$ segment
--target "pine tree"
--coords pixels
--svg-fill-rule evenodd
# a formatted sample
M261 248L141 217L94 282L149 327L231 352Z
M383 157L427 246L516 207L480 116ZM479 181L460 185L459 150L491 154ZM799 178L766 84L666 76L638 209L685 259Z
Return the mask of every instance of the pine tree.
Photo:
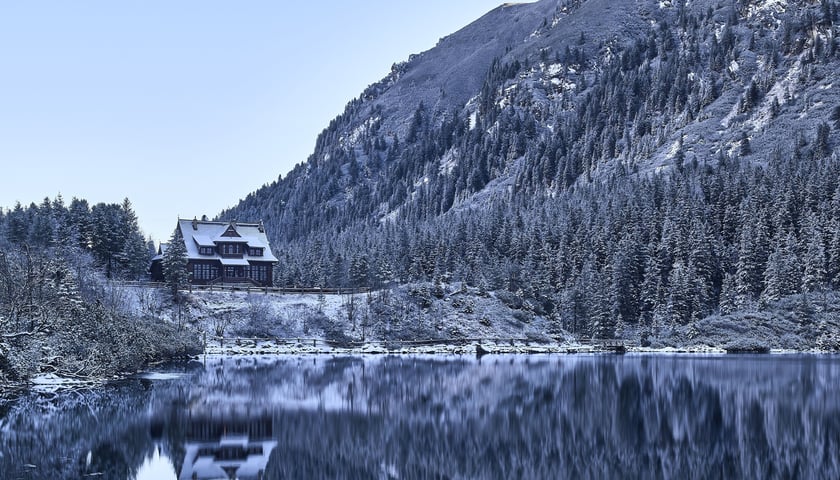
M98 260L105 268L106 278L112 278L117 266L119 253L124 247L124 213L120 205L100 203L91 208L92 232L91 247Z
M87 200L80 199L73 197L68 212L68 220L71 237L75 238L76 244L89 252L92 247L93 227L93 221Z
M138 280L144 276L148 270L150 258L149 252L146 244L141 234L137 231L128 234L124 241L122 249L117 255L121 265L121 272L123 277L132 280Z
M73 237L73 232L70 225L69 212L64 203L64 199L60 193L53 199L52 209L56 224L55 239L56 245L60 248L65 249L76 243Z
M187 269L188 265L186 246L182 235L180 227L176 227L169 241L168 247L163 254L162 267L165 281L172 295L176 300L180 300L179 291L187 286L189 282L189 273Z
M831 154L831 148L829 139L830 133L830 128L828 124L824 123L820 123L817 128L817 132L813 146L816 158L825 158Z
M669 275L668 286L668 299L667 308L672 322L682 325L686 324L692 317L695 305L695 301L694 282L696 275L691 268L683 264L679 259L674 265Z
M822 290L825 286L827 281L827 273L826 269L827 261L825 249L823 245L823 234L820 222L817 216L813 213L808 215L803 230L803 240L805 244L801 249L804 253L801 286L800 290L804 293Z
M726 315L734 312L738 307L738 301L737 296L735 275L728 273L724 275L724 277L722 285L719 306L719 310L721 314Z
M7 223L6 235L10 243L21 245L27 240L28 234L28 229L26 217L26 214L20 202L16 202L14 208L7 215L6 223Z
M129 199L125 198L120 207L120 221L118 227L118 235L122 244L114 254L120 269L121 276L132 280L136 280L143 276L148 268L150 259L143 236L139 228L138 220Z
M616 318L613 316L612 303L610 296L610 287L611 269L608 267L601 272L596 274L594 278L590 280L590 284L591 288L588 292L587 313L592 325L593 338L604 339L610 339L615 337Z
M751 145L749 137L746 132L742 132L739 141L739 153L742 157L750 155L752 151Z
M36 209L33 224L30 229L29 236L29 241L30 245L37 245L45 248L54 245L56 225L52 210L52 204L49 198L45 198L41 205Z
M718 255L714 240L709 232L709 228L705 222L695 222L688 237L691 248L689 255L689 264L693 266L697 277L698 311L707 311L716 301L716 294L719 290L722 282Z
M646 322L651 322L654 310L663 304L664 292L662 268L660 261L660 257L657 245L651 244L648 248L643 279L640 293L641 297L641 314Z
M805 266L802 277L801 291L805 293L822 290L826 282L825 259L825 252L820 239L814 238L809 242L807 250L805 253Z
M351 285L355 288L360 288L370 286L369 277L369 264L367 256L363 254L354 256L351 262L350 271L350 277Z
M742 225L738 256L736 279L736 289L739 300L739 306L742 306L754 299L764 290L764 272L769 252L766 230L760 218L756 218L755 213L752 209L753 202L749 202L742 207Z
M644 278L643 274L645 261L641 244L640 232L635 230L621 239L612 259L612 272L611 297L613 304L613 316L625 323L637 323L640 311L640 303L639 298Z
M762 299L766 302L774 302L779 300L785 293L786 289L784 276L785 272L784 261L785 261L782 249L775 249L768 259L767 266L765 272L765 288L762 294Z
M791 295L799 291L801 280L799 269L796 240L792 233L779 241L768 259L764 277L765 287L760 298L765 301L776 301L785 296Z
M827 254L828 256L828 262L827 279L831 284L834 289L840 287L840 218L834 218L829 226L830 230L830 242Z

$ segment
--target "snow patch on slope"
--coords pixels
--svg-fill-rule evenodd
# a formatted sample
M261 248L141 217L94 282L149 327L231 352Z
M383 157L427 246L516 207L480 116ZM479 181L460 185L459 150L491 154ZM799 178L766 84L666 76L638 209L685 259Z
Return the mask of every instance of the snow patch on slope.
M439 172L444 175L451 175L455 168L457 164L458 158L458 150L453 148L446 152L440 161L440 165Z
M787 0L763 0L765 1L760 1L753 4L748 7L747 18L753 18L765 13L776 14L785 13L788 2Z
M796 98L797 84L802 71L802 62L799 58L794 65L789 69L784 77L776 82L765 96L764 100L757 111L749 121L749 125L753 131L760 131L767 127L773 118L773 114L772 109L774 100L781 106Z
M357 145L360 139L367 135L375 123L381 120L381 117L370 117L364 122L351 131L348 135L341 137L339 141L341 145L346 147L349 146Z
M735 102L730 111L725 117L721 120L720 125L725 128L729 128L732 121L738 114L739 110L739 106L738 102Z

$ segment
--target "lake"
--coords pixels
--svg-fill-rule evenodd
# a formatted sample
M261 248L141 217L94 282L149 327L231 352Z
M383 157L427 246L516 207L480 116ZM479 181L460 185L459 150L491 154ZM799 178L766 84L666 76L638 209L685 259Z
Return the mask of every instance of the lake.
M785 355L744 356L592 355L437 357L372 356L368 357L212 357L108 385L83 389L32 392L0 405L0 479L104 479L331 478L366 479L453 478L840 478L840 357Z

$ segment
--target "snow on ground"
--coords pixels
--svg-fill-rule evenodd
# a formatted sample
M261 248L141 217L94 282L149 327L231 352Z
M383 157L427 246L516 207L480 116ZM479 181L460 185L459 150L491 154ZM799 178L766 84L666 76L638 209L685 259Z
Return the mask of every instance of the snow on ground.
M219 321L229 321L227 330L235 332L239 329L247 327L249 323L274 322L282 322L290 334L304 327L300 324L304 316L320 313L330 318L341 316L342 304L348 301L349 296L327 295L320 297L314 294L284 294L231 291L195 291L189 295L190 315L195 322L207 330L215 330Z
M628 353L635 354L642 354L646 355L655 354L663 354L663 355L688 353L693 354L727 354L726 350L721 348L704 345L681 348L673 347L662 347L658 348L642 347L628 347Z
M375 123L381 120L380 116L368 118L366 121L359 125L351 132L346 136L342 136L339 140L340 144L345 147L356 145L359 143L359 139L369 131Z
M458 161L459 153L457 148L453 148L448 150L440 160L440 164L439 173L446 175L451 175L457 165Z
M281 344L271 341L239 340L221 344L215 341L207 345L207 355L213 356L296 355L369 355L373 356L390 355L412 356L417 355L448 356L475 356L478 344L489 354L498 355L567 354L601 354L610 352L598 347L576 343L564 343L556 342L544 343L514 342L510 344L497 344L493 342L466 342L460 345L455 345L442 343L418 346L396 346L381 342L367 342L361 345L352 347L335 347L323 342L310 343L302 342L293 342ZM681 347L650 347L628 346L626 352L630 354L726 354L726 349L705 345ZM797 351L774 350L773 353L802 353Z
M102 383L99 381L94 381L90 380L69 378L50 373L51 374L41 374L31 379L32 389L42 393L54 393L66 389L70 389Z
M772 106L774 100L781 106L785 105L789 100L796 97L798 79L802 71L802 62L800 58L787 72L783 78L776 81L764 98L764 100L748 123L751 127L753 131L760 131L768 126L773 117ZM723 126L728 126L729 121L725 119L726 125Z
M739 114L739 110L740 106L736 101L732 106L730 112L720 121L720 125L726 129L728 129L733 119Z
M336 347L324 342L293 341L281 343L268 340L234 340L222 343L215 341L209 342L206 351L208 355L362 355L380 355L384 354L399 355L474 355L479 344L487 351L494 354L539 354L562 353L598 353L602 351L589 345L554 343L537 343L515 342L511 344L497 344L493 342L466 342L457 345L445 343L409 346L403 346L381 342L365 342L357 346L349 347Z
M579 343L556 322L538 313L539 306L508 292L485 292L460 284L419 283L370 294L346 295L283 294L237 291L195 291L188 295L181 320L185 325L202 331L206 354L221 355L477 355L479 346L489 354L511 354L602 353L604 349ZM745 312L741 317L711 318L695 324L697 332L679 330L667 334L661 332L651 338L649 347L640 347L639 333L625 332L623 337L629 339L626 352L645 354L693 353L719 354L740 337L732 326L747 322L764 325L752 335L768 348L808 351L815 345L819 332L801 332L797 335L784 335L794 331L795 319L788 318L793 310L786 304L778 307L779 314ZM68 380L46 375L37 379L35 383L49 386L65 384ZM814 325L826 324L834 328L833 315L812 320ZM169 303L160 314L176 321L174 307ZM831 343L826 343L825 350L832 350Z
M547 73L551 77L555 77L559 75L565 71L565 66L561 63L555 63L550 65L545 69Z
M787 0L765 0L756 2L749 6L748 9L747 18L752 18L764 13L777 14L784 13L788 2Z
M551 326L545 318L526 309L531 307L512 295L480 294L472 288L450 285L417 284L388 291L353 295L285 294L237 291L195 291L188 295L179 320L177 309L171 304L159 314L173 321L180 321L203 332L211 349L213 337L331 340L333 344L360 344L370 339L429 340L485 339L489 338L537 340L548 343L553 337L546 334ZM285 345L260 346L258 350L288 351L289 347ZM308 352L322 351L323 346L300 341ZM380 350L382 346L372 345L368 349ZM231 345L224 345L224 351L230 351ZM462 352L456 348L453 353Z

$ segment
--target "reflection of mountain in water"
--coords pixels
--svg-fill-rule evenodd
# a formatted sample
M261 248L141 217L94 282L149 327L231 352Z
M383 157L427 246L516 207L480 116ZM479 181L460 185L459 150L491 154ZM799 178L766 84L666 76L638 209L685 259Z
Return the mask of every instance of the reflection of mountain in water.
M386 357L370 359L293 358L217 360L179 381L154 383L151 391L138 398L136 389L121 400L119 389L113 400L147 404L147 408L117 409L97 408L117 415L88 422L86 429L110 422L112 432L93 435L114 440L115 448L123 448L125 437L116 426L146 422L150 447L156 441L172 459L180 478L258 478L262 468L265 478L615 478L838 478L840 439L840 360L814 357L664 357L562 356L558 357L506 357L450 360ZM0 466L29 462L34 452L27 452L26 409L14 407L3 423L15 433L11 441L3 436ZM57 413L43 426L47 441L57 453L70 447L61 443L70 420ZM144 421L130 415L139 411L152 412Z

